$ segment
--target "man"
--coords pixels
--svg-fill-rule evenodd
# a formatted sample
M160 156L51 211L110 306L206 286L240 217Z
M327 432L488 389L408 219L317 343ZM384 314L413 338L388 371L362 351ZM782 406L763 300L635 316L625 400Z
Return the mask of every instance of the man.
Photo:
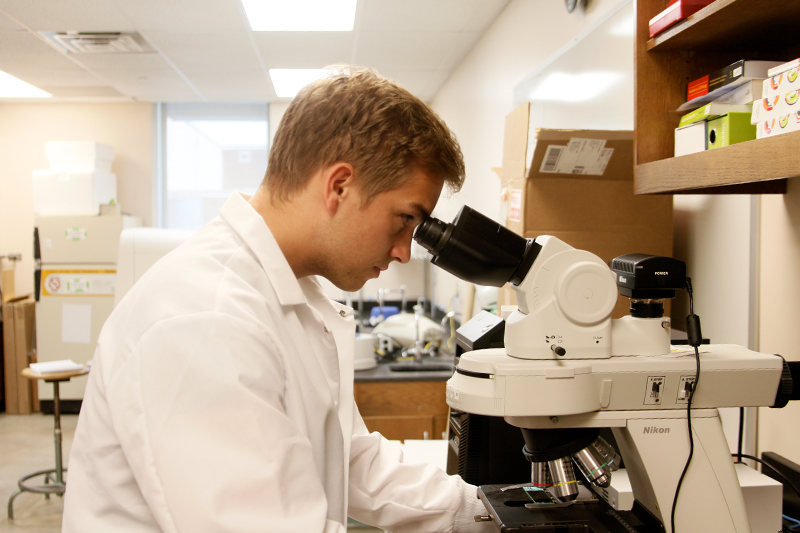
M426 105L395 84L368 70L347 69L306 87L289 106L277 133L263 184L251 199L235 193L222 208L221 215L147 272L112 313L101 334L72 449L64 515L64 532L344 532L347 516L399 533L407 532L479 530L472 517L483 510L474 487L431 466L403 464L378 433L369 434L354 404L352 391L354 324L352 309L328 300L315 278L322 275L344 290L355 291L394 261L408 262L413 229L433 210L444 184L457 191L465 178L462 154L449 129Z

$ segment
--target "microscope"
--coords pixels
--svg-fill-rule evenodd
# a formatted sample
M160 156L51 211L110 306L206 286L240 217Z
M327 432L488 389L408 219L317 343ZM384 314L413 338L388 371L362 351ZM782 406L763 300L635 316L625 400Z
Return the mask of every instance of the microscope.
M525 443L521 452L531 464L531 482L516 486L480 485L478 493L498 531L574 532L644 531L683 532L705 531L747 533L751 532L743 497L717 409L722 407L783 406L792 398L792 368L780 356L759 353L734 345L700 345L699 319L692 313L686 324L692 347L680 352L671 346L671 325L662 304L679 290L688 289L685 264L672 258L630 254L614 259L610 268L595 254L574 248L551 235L526 240L465 205L451 224L429 217L417 229L413 238L432 254L432 263L460 278L478 284L500 287L509 282L516 294L517 306L505 319L504 347L466 351L459 357L453 377L447 382L446 399L453 411L503 418L509 424L521 428ZM607 488L622 459L636 500L631 511L615 511L592 494ZM610 319L619 293L631 299L631 315L618 319ZM599 433L609 427L619 453Z

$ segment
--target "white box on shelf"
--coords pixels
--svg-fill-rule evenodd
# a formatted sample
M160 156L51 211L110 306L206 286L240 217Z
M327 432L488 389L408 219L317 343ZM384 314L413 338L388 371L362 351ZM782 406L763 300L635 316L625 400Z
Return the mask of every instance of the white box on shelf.
M32 175L33 193L33 205L35 214L44 216L59 215L99 215L101 204L116 203L116 176L112 173L104 171L76 172L64 172L53 170L35 170Z
M792 112L788 114L762 122L757 123L756 138L759 139L796 131L800 131L800 111L796 112Z
M50 170L73 172L89 172L96 170L107 172L111 172L111 164L114 158L114 152L113 147L93 141L77 141L73 142L45 142L45 149L46 155L50 163Z
M675 157L681 156L703 151L708 149L707 138L707 129L708 121L697 122L680 128L675 129Z
M751 118L751 124L756 124L767 121L771 119L787 116L792 114L800 109L800 90L795 90L783 95L778 95L761 99L753 102Z

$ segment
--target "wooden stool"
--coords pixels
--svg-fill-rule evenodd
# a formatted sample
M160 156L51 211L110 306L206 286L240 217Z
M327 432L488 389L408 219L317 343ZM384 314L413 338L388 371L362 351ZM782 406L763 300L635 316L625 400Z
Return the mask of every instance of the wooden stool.
M62 437L60 419L60 404L59 383L67 381L75 377L89 373L89 368L85 367L80 370L40 374L27 367L20 372L22 376L31 380L40 379L53 384L54 394L53 398L54 408L55 468L36 472L26 475L19 479L17 491L8 499L8 519L13 521L13 502L16 497L23 492L43 493L48 500L51 494L63 495L66 483L63 476L66 471L62 465ZM28 485L27 481L39 476L44 476L44 484L35 486Z

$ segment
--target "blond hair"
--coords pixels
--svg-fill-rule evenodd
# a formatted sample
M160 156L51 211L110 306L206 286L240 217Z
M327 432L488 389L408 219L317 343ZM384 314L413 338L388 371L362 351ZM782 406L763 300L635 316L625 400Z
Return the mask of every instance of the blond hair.
M421 169L431 176L442 180L452 191L459 191L465 176L463 156L455 136L432 109L399 85L370 69L353 67L328 67L335 69L331 74L304 87L290 104L280 123L269 155L268 166L263 184L274 198L283 201L304 189L313 174L331 164L342 161L354 165L357 182L368 201L380 193L402 185L415 169Z

